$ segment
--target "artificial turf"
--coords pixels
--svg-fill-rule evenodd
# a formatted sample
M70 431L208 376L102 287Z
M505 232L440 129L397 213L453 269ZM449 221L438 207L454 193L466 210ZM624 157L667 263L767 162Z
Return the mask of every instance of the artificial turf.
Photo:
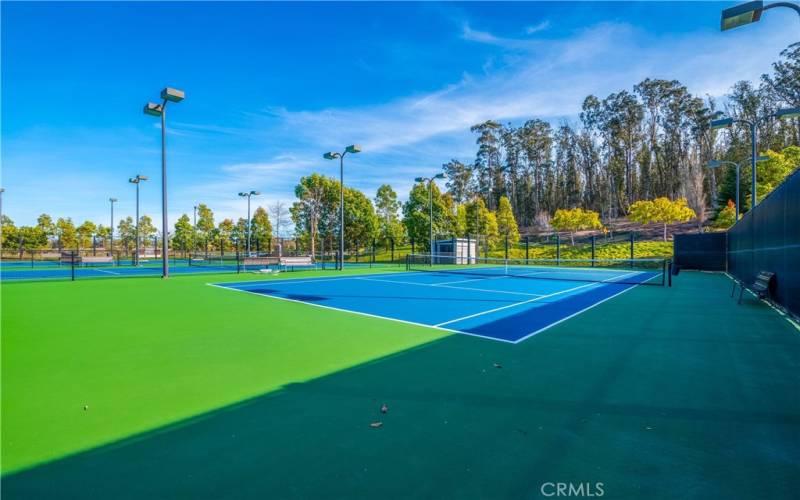
M673 288L639 287L517 345L457 335L443 337L433 330L203 286L208 277L183 277L168 281L132 279L66 283L16 283L3 286L3 463L3 490L4 498L54 497L155 498L540 498L543 482L602 483L605 498L795 498L800 486L800 341L798 330L769 307L749 297L741 307L730 296L729 279L719 274L681 273ZM385 402L390 410L384 415L377 409Z

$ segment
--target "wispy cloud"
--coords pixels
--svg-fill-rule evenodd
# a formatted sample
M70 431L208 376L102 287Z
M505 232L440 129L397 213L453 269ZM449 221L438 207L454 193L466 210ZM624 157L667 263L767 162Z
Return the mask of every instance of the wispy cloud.
M530 35L546 30L550 27L550 20L544 20L537 24L525 27L525 33Z

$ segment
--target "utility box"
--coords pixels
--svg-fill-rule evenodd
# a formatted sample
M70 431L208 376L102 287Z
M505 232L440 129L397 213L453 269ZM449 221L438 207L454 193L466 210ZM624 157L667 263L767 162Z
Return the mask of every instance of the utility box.
M434 263L447 264L475 264L477 255L477 244L476 240L467 238L450 238L452 239L434 240L433 257Z

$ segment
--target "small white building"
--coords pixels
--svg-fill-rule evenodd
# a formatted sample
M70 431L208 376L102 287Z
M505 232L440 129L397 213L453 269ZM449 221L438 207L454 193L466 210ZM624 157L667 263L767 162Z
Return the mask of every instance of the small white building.
M451 239L435 240L433 249L434 259L434 263L451 264L475 264L477 255L477 243L475 239L461 238L453 238Z

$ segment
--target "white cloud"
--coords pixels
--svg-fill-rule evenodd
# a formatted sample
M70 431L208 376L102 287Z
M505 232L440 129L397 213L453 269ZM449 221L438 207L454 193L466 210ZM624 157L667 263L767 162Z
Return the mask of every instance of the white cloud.
M530 35L542 31L547 30L550 26L550 20L545 20L535 25L527 26L525 29L525 33Z

